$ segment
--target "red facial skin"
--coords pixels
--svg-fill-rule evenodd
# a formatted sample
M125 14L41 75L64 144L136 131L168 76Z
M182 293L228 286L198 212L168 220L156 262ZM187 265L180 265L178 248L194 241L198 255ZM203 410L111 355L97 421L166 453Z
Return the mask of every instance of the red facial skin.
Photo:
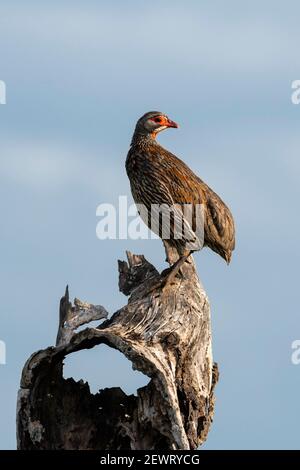
M162 116L157 116L151 119L154 122L161 125L162 126L170 127L174 128L178 128L179 127L177 123L169 119L168 117L161 115Z

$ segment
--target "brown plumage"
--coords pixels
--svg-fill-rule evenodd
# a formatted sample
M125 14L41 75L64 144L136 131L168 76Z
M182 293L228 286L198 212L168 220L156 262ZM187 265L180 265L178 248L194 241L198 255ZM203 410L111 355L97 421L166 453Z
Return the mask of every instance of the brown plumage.
M126 168L130 183L133 197L136 204L143 204L150 212L152 204L166 204L170 206L176 205L180 207L184 204L203 204L204 216L204 246L207 246L217 253L229 263L235 244L235 233L233 217L229 209L217 194L205 183L181 160L157 143L156 137L159 132L169 127L179 127L176 123L170 120L165 114L156 111L147 113L138 120L127 157ZM188 250L185 238L176 241L171 235L170 243L176 246L180 256L186 259L190 253L202 247ZM193 212L193 221L191 229L195 230L195 218ZM151 227L149 218L147 222L150 229Z

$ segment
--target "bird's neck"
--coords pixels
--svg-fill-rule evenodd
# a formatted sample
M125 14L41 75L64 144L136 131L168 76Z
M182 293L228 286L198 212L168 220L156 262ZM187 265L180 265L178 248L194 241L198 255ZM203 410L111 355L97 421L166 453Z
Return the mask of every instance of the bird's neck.
M159 145L156 141L154 136L152 134L148 133L143 133L136 131L135 131L132 138L131 145L132 146L137 146L142 148L144 147L148 147L151 145Z

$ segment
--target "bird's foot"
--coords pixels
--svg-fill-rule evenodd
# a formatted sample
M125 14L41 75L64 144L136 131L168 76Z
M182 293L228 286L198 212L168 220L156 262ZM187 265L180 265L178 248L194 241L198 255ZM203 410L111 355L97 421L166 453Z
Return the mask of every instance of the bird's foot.
M174 266L170 266L169 268L164 269L161 273L161 277L165 279L166 278L172 273L173 267ZM181 270L178 270L178 271L175 276L175 277L183 279L184 277L184 276Z
M157 290L162 290L167 286L171 284L174 279L172 275L171 277L172 271L172 267L170 267L162 271L160 279L151 286L145 293L149 294ZM183 277L182 272L178 273L177 274L176 278L179 274Z
M158 282L157 282L149 289L148 293L150 293L158 289L163 289L170 285L174 282L176 278L180 278L183 279L184 277L183 272L182 274L181 268L185 262L188 258L189 255L180 258L170 267L162 271L161 276L161 277Z
M172 283L168 275L162 277L146 291L146 294L149 294L153 292L158 290L162 290Z

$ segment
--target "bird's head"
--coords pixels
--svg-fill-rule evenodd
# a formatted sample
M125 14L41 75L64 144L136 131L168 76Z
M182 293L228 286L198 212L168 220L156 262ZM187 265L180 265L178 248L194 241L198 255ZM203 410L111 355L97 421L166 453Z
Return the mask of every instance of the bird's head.
M136 132L140 134L148 135L155 139L158 133L168 128L177 128L179 127L177 123L169 119L167 115L162 113L158 111L151 111L143 115L138 121L136 127Z

